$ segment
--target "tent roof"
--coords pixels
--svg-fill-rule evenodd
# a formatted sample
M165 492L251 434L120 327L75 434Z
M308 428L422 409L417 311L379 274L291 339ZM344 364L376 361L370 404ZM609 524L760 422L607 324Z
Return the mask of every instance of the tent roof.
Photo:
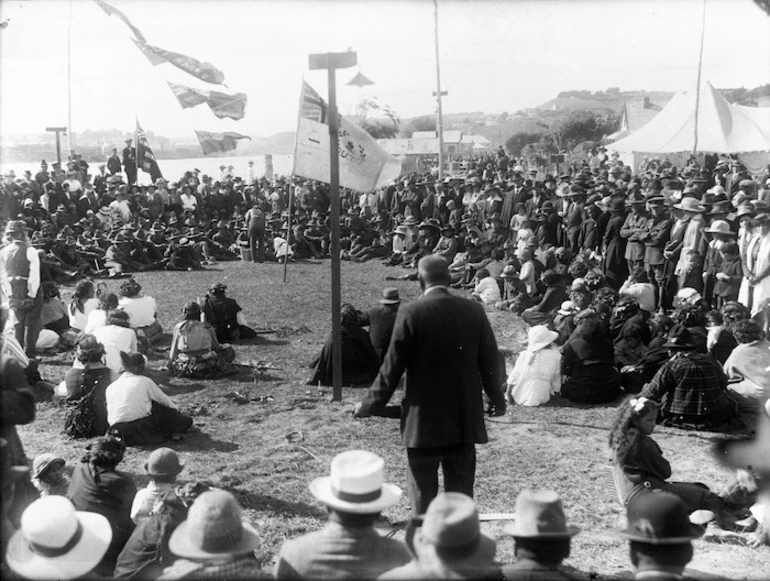
M709 82L701 90L698 118L698 132L697 151L729 154L770 150L770 112L765 114L764 109L731 105ZM678 93L660 113L648 123L629 136L609 145L609 149L621 152L660 153L690 152L694 150L695 132L695 93Z

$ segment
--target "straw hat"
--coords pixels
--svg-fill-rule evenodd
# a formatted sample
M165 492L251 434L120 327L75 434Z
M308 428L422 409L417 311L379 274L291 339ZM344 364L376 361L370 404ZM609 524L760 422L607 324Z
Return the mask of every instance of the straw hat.
M730 225L726 221L722 220L716 220L711 223L711 225L703 231L714 234L719 234L736 237L736 234L730 229Z
M220 490L211 490L200 495L190 508L186 520L175 529L169 540L169 548L172 553L180 557L196 560L205 560L220 559L225 556L250 553L261 546L261 537L255 529L242 521L241 509L232 493Z
M66 464L65 460L51 453L42 453L34 458L31 477L39 479L42 476L49 470L57 466L62 467Z
M527 349L532 352L541 350L551 344L558 337L558 333L550 330L545 325L536 325L528 329L528 345Z
M92 570L99 562L105 553L112 538L112 531L109 521L100 514L76 511L71 502L63 496L48 496L37 500L28 506L21 518L21 527L9 540L6 556L7 563L17 574L29 579L72 579L80 577Z
M579 527L566 524L566 519L560 498L556 492L550 491L538 491L531 489L524 489L518 496L515 506L515 518L514 523L504 528L506 532L514 537L525 538L564 539L572 537L580 531Z
M627 512L628 526L619 534L628 540L646 544L659 545L684 544L700 537L704 534L704 528L690 522L685 505L679 498L672 494L665 492L657 491L652 493L635 495L628 503Z
M704 212L705 208L701 205L697 199L691 197L687 198L682 198L681 202L673 205L674 208L682 210L687 212L700 213Z
M376 454L362 450L353 450L338 454L331 462L330 476L317 478L312 481L309 486L311 493L320 501L332 509L342 512L360 514L374 514L396 504L403 493L398 486L384 482L384 460Z

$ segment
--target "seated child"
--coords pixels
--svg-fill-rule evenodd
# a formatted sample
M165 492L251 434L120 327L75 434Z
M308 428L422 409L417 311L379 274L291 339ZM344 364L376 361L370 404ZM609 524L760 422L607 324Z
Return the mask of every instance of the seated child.
M35 457L33 461L33 467L31 477L32 483L39 492L41 497L50 496L67 496L69 481L65 471L66 464L65 460L51 453L42 453Z
M177 476L184 468L180 463L177 455L172 449L165 448L159 448L152 452L145 466L145 470L150 477L150 481L146 487L138 491L133 501L130 514L131 518L137 525L152 515L155 507L164 497L168 493L174 490Z

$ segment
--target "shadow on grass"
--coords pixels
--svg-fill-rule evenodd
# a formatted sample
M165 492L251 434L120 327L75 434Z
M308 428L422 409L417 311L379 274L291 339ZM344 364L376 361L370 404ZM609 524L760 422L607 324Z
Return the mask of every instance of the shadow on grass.
M234 494L243 508L269 512L286 516L290 515L294 516L323 518L327 518L327 512L317 505L313 505L302 502L288 500L268 495L261 495L256 493L243 491L236 488L232 488L224 487L224 489Z
M588 404L582 404L574 402L556 393L551 399L551 400L539 407L561 408L590 409L598 409L617 408L626 396L624 395L606 403Z
M205 389L210 386L204 383L172 383L170 378L166 377L165 381L157 381L155 382L164 387L163 391L170 396L193 393Z
M195 431L189 432L185 437L180 446L180 450L189 451L205 451L228 452L233 452L240 449L240 445L232 442L228 442L212 438L211 435L198 429L194 429Z

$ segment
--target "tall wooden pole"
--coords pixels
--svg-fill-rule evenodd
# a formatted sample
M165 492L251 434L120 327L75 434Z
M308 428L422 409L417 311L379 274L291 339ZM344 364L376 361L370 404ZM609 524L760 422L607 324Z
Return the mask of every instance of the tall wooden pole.
M442 115L442 97L440 71L439 46L438 21L438 0L434 0L434 31L435 41L436 63L436 84L437 88L436 92L437 102L437 129L439 148L439 166L438 179L440 183L443 179L444 163L443 124Z
M62 133L67 133L67 127L47 127L44 129L48 132L55 132L56 136L56 150L57 162L61 167L60 135Z
M698 144L698 134L699 112L701 85L701 80L705 31L706 7L707 0L703 0L702 22L699 54L699 58L697 74L697 80L695 98L694 127L694 138L692 155L696 155Z
M72 107L71 74L71 44L72 22L73 18L72 13L72 0L69 1L69 13L67 35L67 101L68 129L67 133L68 147L68 160L72 147L71 139L72 129L72 120L71 111Z
M339 123L336 100L336 69L353 67L358 60L355 52L349 51L344 53L326 53L309 55L309 66L310 70L327 69L329 90L328 109L328 121L330 140L330 182L331 220L331 286L332 346L332 367L333 401L342 401L341 322L340 318L341 304L340 222L339 165Z
M286 239L286 251L284 257L283 283L285 283L287 279L288 254L290 246L291 227L292 215L294 200L294 193L296 186L290 186L289 190L288 213Z

